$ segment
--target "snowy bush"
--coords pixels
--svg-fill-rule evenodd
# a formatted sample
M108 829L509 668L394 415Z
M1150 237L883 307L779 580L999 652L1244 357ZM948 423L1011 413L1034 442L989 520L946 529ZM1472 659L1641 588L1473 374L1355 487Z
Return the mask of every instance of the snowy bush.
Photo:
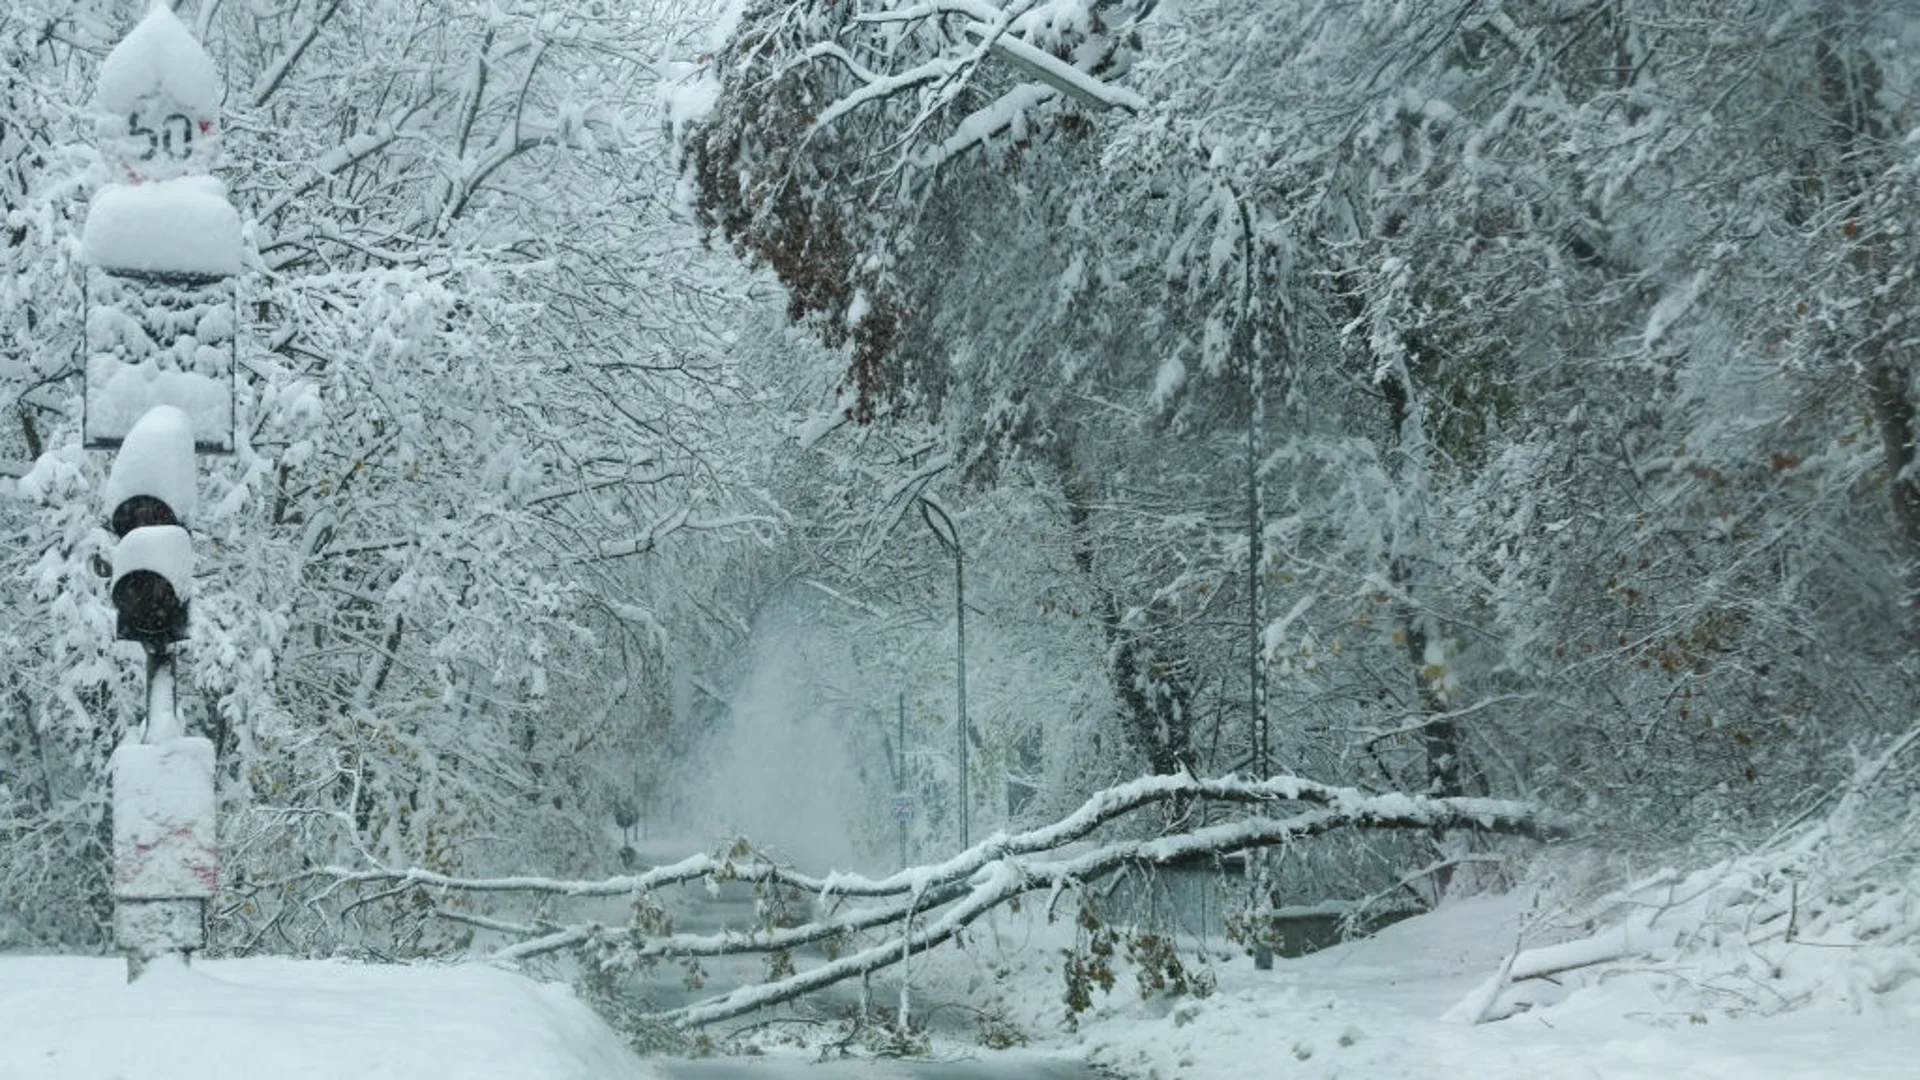
M1475 1021L1497 1019L1576 996L1603 982L1616 994L1624 981L1642 987L1651 1020L1725 1015L1762 1015L1818 1007L1864 1013L1920 977L1920 758L1918 727L1869 758L1857 761L1850 783L1833 793L1818 818L1787 827L1752 851L1687 872L1666 869L1566 910L1539 913L1524 936L1564 937L1556 943L1517 949L1497 975L1456 1010L1456 1015Z

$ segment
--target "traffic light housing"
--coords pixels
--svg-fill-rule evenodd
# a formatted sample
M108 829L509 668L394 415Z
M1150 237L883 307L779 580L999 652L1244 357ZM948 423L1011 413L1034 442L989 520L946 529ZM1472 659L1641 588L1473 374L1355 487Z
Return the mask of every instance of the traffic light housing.
M183 523L193 510L195 496L194 441L191 423L185 411L172 406L156 406L143 415L128 433L110 473L106 489L110 529L118 539L112 552L110 596L117 611L117 638L157 647L187 639L193 556L191 538Z

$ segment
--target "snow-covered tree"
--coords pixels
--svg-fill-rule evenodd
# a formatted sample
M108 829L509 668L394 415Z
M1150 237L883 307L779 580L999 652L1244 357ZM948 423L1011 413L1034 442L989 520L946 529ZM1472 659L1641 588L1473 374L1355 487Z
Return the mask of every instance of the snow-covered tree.
M1664 835L1783 814L1831 768L1835 743L1883 728L1905 706L1891 589L1906 558L1908 389L1887 351L1904 273L1891 232L1906 184L1895 142L1912 83L1897 47L1905 22L1858 5L1786 1L1709 11L1687 4L1451 4L769 3L750 6L712 66L716 105L687 141L708 224L787 285L793 315L849 354L845 385L855 420L905 413L937 421L968 484L1027 486L1064 505L1093 611L1107 606L1116 725L1148 767L1233 768L1257 748L1209 741L1203 716L1233 709L1232 732L1268 731L1277 751L1382 782L1448 792L1508 784L1590 801L1625 831ZM1876 483L1893 491L1892 509L1861 500Z
M752 540L774 517L743 481L758 435L737 409L747 399L723 334L726 314L749 305L737 270L708 255L676 215L656 99L697 13L673 7L552 12L531 4L491 8L318 2L268 9L186 4L180 13L216 58L226 85L224 175L254 250L240 288L245 318L238 454L203 463L202 576L189 651L191 719L221 746L229 900L217 911L229 947L307 944L281 917L306 899L261 886L311 858L377 857L454 869L518 864L531 849L578 871L613 858L612 801L667 764L654 747L680 607L711 581L684 572L700 542ZM98 173L87 106L97 59L141 13L104 6L7 16L7 286L8 351L1 372L16 421L5 457L34 462L4 507L14 544L6 720L7 886L71 894L98 918L105 862L97 853L104 756L137 710L137 670L111 643L111 615L90 563L106 549L97 496L104 461L78 449L75 226ZM21 932L78 944L93 933L80 918ZM34 876L34 867L88 867L60 888Z

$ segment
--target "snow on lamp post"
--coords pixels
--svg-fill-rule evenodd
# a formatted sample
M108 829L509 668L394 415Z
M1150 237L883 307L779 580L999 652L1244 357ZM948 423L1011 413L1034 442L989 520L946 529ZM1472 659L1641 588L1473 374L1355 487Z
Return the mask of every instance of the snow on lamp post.
M91 201L81 243L86 267L85 446L118 450L104 491L114 546L110 586L118 639L138 642L146 653L146 719L112 755L114 935L127 956L131 980L158 956L183 956L205 943L205 906L218 880L213 744L187 735L175 703L175 645L187 638L194 548L186 528L196 501L196 450L228 454L234 450L235 282L242 266L240 221L220 182L207 174L218 148L220 81L209 56L162 0L103 61L94 102L103 155L116 172Z
M220 454L233 452L237 304L234 286L242 264L241 222L221 182L207 173L218 152L220 81L210 57L163 1L159 1L103 61L93 104L103 157L115 175L92 198L82 237L87 298L84 445L114 449L150 406L169 403L189 414L199 450Z

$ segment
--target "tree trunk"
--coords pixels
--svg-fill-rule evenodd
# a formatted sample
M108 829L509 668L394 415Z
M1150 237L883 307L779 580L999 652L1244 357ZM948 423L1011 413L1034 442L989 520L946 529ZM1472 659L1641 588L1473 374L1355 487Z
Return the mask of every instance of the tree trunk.
M1885 473L1898 527L1909 556L1920 555L1920 477L1914 470L1916 451L1916 408L1910 395L1908 374L1885 357L1878 357L1866 371L1873 414L1882 438Z
M1389 579L1401 595L1396 605L1397 628L1414 675L1419 713L1422 719L1421 736L1427 764L1427 795L1451 797L1462 794L1461 772L1462 740L1458 726L1447 717L1448 709L1440 683L1445 676L1429 658L1430 636L1413 594L1419 586L1413 558L1400 543L1389 565ZM1416 452L1420 439L1408 439L1409 425L1413 423L1410 378L1402 372L1381 379L1378 385L1388 403L1390 424L1402 459ZM1402 469L1423 468L1425 463L1408 461ZM1423 523L1416 520L1406 527L1417 534Z

